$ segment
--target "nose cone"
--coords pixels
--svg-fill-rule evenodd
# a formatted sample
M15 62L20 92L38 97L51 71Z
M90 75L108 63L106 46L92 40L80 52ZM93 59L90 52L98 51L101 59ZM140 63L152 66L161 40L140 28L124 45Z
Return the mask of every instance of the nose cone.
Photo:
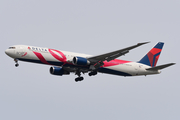
M9 50L7 49L6 48L5 52L8 56L9 53Z
M6 49L5 52L8 56L13 58L14 56L14 50L8 49Z

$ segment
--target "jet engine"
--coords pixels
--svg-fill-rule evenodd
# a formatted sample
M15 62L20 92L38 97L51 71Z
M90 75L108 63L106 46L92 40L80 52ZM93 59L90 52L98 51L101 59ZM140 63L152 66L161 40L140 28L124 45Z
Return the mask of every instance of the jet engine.
M69 75L71 73L69 71L65 71L64 69L60 67L57 67L53 66L55 67L50 67L50 73L53 75L59 75L60 76L65 75Z
M74 57L72 62L74 65L78 65L85 66L90 64L90 61L85 58L81 57Z

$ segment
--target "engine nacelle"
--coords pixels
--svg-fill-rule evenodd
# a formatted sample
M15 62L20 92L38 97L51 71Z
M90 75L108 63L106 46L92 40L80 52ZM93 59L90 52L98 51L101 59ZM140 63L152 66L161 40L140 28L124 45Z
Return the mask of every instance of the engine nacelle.
M90 60L89 62L86 58L80 57L74 57L72 62L74 65L78 65L85 66L90 64Z
M50 73L54 75L59 75L60 76L65 75L69 75L71 73L69 72L64 70L64 69L60 67L54 67L56 66L50 68Z

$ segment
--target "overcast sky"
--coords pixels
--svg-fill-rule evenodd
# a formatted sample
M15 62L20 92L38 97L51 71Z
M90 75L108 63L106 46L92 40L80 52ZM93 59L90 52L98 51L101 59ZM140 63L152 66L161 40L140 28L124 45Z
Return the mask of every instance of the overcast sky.
M180 37L180 0L153 0L149 1L139 0L134 1L120 0L62 0L0 0L0 38L1 42L0 53L1 58L0 81L0 119L3 120L92 120L180 120L180 94L179 63L180 59L179 55ZM97 76L90 77L84 74L85 81L75 83L74 78L78 77L73 74L66 76L54 76L49 73L50 66L23 62L19 62L20 66L16 69L13 59L8 57L4 52L9 46L20 44L52 48L62 50L96 55L112 51L133 45L139 42L151 41L151 43L135 49L125 56L118 58L123 60L137 61L141 59L158 41L165 42L165 44L159 60L157 64L159 65L174 62L178 64L163 70L161 74L149 76L131 77L127 77L108 75L99 73Z

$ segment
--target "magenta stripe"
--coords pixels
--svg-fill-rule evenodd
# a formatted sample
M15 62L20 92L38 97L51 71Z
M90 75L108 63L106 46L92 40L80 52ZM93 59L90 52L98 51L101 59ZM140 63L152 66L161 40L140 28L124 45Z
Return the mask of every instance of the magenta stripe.
M45 59L42 55L41 53L35 52L33 51L34 54L39 58L41 62L45 64L49 64L50 65Z

